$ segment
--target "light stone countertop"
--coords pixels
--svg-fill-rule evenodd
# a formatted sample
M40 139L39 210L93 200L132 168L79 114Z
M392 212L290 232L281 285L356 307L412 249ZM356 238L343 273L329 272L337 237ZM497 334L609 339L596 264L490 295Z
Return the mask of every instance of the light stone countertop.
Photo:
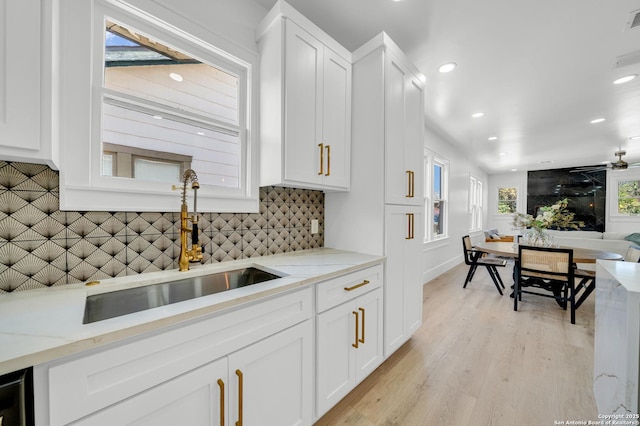
M630 262L608 261L598 261L598 264L606 270L622 285L623 285L628 292L640 293L640 263Z
M83 283L4 294L0 294L0 375L101 346L119 340L132 337L183 321L190 320L236 306L306 286L383 262L384 257L348 252L326 248L321 248L199 266L185 272L171 270L103 280L97 286L87 286ZM138 286L158 283L246 267L254 265L262 269L274 272L285 277L265 282L88 324L83 324L85 300L88 295Z

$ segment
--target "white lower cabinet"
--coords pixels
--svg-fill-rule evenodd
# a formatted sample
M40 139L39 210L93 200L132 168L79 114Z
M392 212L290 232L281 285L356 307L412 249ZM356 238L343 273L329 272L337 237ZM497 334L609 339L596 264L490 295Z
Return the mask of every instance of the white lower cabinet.
M393 255L387 257L385 285L385 357L389 356L411 337L422 324L422 275L421 264L424 216L422 207L386 205L385 210L385 232L386 252Z
M45 426L78 425L173 425L177 424L190 425L310 425L313 413L313 357L312 288L306 288L184 325L171 327L152 334L34 367L34 384L46 387L46 392L38 392L36 396L36 424ZM224 384L224 397L220 386L218 379Z
M320 417L351 391L354 387L374 370L383 360L383 341L382 337L383 321L383 313L382 266L362 271L363 277L355 280L353 284L341 286L344 291L361 283L366 283L359 289L362 294L317 315L317 327L316 416ZM321 294L319 290L318 304L322 305ZM319 284L319 289L323 284Z
M311 321L306 321L221 359L184 374L72 424L87 426L114 425L159 426L187 425L191 426L228 425L309 425L311 420L311 405L309 389L311 389Z
M380 263L343 274L301 289L176 325L35 366L34 371L36 424L40 426L165 425L198 426L202 425L243 426L261 425L302 426L310 425L345 396L383 362L384 263Z

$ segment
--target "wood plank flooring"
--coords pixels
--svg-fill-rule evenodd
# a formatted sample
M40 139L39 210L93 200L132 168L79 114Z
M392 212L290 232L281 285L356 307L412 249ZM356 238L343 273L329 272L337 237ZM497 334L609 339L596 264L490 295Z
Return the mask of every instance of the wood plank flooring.
M410 340L388 359L343 400L318 421L315 425L387 425L420 426L424 425L471 426L554 425L560 422L597 420L597 411L592 389L593 379L594 294L577 310L575 326L570 323L569 311L563 311L553 299L524 294L517 312L513 312L513 303L508 287L504 296L500 296L484 268L478 270L473 280L464 290L462 286L468 267L462 264L424 285L423 325ZM507 288L512 282L512 267L499 270Z

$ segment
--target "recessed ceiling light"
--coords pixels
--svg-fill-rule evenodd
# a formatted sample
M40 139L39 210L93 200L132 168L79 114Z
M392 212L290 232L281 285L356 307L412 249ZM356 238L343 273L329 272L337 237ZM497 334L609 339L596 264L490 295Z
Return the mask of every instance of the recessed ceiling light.
M155 119L157 120L159 120L163 119L163 117L159 115L155 115L151 117Z
M485 114L482 112L477 112L473 114L472 115L473 118L478 118L483 116Z
M633 136L628 139L632 140L638 140L640 139L640 135L635 135L637 136Z
M183 81L183 77L180 74L174 73L173 72L169 74L170 78L178 82L182 82Z
M441 73L447 73L453 71L457 66L457 64L453 62L449 62L442 65L438 68L438 71Z
M628 75L617 79L612 83L615 84L622 84L630 81L636 78L637 76L637 74L632 74L634 75Z
M199 132L198 130L197 135L204 136L205 134L204 132L200 131Z
M507 154L507 152L501 152L497 155L502 156L506 156Z
M554 163L554 160L543 160L538 162L540 164L549 164Z
M605 121L605 118L596 118L598 119L594 119L590 121L591 124L595 124L600 123Z
M518 170L519 169L513 168L515 169L511 169L512 172L514 172Z
M498 139L498 137L496 136L492 136L487 139L490 141L494 141Z

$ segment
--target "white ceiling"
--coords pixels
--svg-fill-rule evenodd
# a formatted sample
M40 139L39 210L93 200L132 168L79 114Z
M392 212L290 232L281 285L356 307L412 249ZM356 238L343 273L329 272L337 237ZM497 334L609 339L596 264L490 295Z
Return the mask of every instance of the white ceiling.
M555 168L599 164L605 160L615 161L614 151L620 148L626 149L625 161L640 162L640 140L628 140L632 136L640 135L640 77L624 85L612 85L613 79L629 74L640 74L640 26L629 30L632 12L640 12L640 0L404 0L396 2L389 0L287 0L291 5L350 50L354 50L381 31L386 31L427 77L425 112L428 125L450 142L461 147L489 173ZM636 63L616 68L617 57L637 53ZM458 63L457 69L447 75L438 73L437 66L450 61ZM255 0L268 10L276 0ZM601 117L607 120L598 124L590 124L590 120ZM471 114L478 111L485 112L482 118L472 118ZM499 136L497 141L487 141L489 136Z

